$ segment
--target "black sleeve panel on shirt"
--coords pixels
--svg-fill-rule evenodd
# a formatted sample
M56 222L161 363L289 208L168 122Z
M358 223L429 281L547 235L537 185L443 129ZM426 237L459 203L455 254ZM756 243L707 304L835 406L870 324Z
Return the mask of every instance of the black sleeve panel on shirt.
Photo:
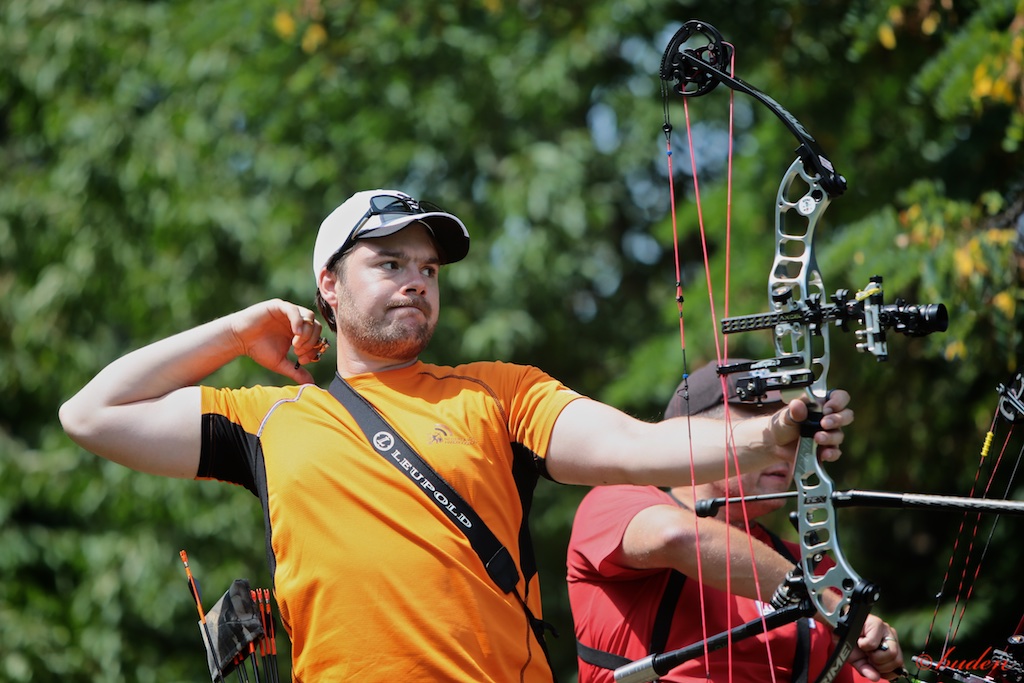
M211 413L202 415L202 434L200 460L197 478L215 479L243 486L260 499L264 514L266 555L272 581L276 572L276 562L271 543L272 532L270 522L266 475L261 443L258 437L245 431L241 426L222 415Z
M521 444L513 443L513 450L519 449L523 452L519 454L526 462L521 464L533 469L539 477L542 477L554 483L559 483L548 474L546 458L541 457Z
M202 436L200 460L197 478L215 479L241 485L259 497L255 473L260 447L258 438L224 416L212 413L202 415Z
M519 540L521 563L520 569L528 582L537 572L537 567L532 539L528 522L533 500L533 496L539 476L542 472L538 466L543 466L543 460L523 445L518 443L512 443L513 461L513 476L519 493L521 506L523 513L519 536Z

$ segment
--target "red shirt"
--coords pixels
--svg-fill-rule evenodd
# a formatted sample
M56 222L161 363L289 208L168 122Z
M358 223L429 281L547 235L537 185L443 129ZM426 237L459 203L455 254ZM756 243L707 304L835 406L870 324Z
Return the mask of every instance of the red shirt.
M676 505L666 493L654 487L604 486L590 490L577 511L568 550L568 590L577 639L584 645L635 660L647 656L654 620L671 572L666 569L637 570L624 565L620 545L627 525L638 512L653 505ZM763 683L792 680L798 625L791 624L738 642L710 654L710 680L722 683ZM706 626L702 628L700 587L696 579L688 576L678 601L665 650L674 650L701 641L705 632L711 636L759 617L763 603L706 587L703 592ZM815 680L831 652L832 635L824 625L809 618L811 651L809 680ZM668 683L708 681L703 657L686 662L659 679ZM612 683L614 672L579 661L579 683ZM837 680L843 683L861 683L866 680L847 665ZM771 545L768 534L758 525L754 536ZM799 548L794 544L785 544L792 550ZM772 648L770 664L767 647Z

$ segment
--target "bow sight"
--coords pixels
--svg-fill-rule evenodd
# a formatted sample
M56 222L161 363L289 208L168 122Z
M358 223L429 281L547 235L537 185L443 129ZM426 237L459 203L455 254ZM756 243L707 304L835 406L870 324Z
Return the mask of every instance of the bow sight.
M943 303L911 304L899 298L893 304L885 304L881 276L873 276L864 290L853 293L845 289L837 290L831 297L832 303L822 304L816 294L801 302L794 302L791 288L787 286L777 287L770 297L774 312L724 318L721 324L723 334L774 328L781 334L789 327L804 327L813 334L820 335L825 325L830 322L843 331L849 331L850 322L859 323L863 328L855 331L858 351L871 353L880 362L888 359L886 333L890 331L912 337L918 337L947 330L949 313ZM761 401L768 390L810 386L815 380L813 373L806 365L802 354L788 354L764 361L729 364L719 368L720 375L748 371L749 375L740 377L737 383L737 395L744 401Z

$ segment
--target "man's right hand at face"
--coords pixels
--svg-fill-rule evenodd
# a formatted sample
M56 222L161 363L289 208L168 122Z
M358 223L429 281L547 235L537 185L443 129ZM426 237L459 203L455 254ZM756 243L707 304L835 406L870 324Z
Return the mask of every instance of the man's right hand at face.
M312 376L302 365L318 361L327 341L322 336L322 326L311 309L279 299L275 299L255 304L229 317L231 333L238 347L238 355L248 356L263 367L288 377L301 384L314 382ZM299 363L289 360L289 353L293 348Z

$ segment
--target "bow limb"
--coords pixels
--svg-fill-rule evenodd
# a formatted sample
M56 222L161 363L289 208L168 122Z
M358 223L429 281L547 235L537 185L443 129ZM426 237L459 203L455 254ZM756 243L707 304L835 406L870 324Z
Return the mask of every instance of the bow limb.
M685 97L705 95L720 84L753 97L776 115L799 142L797 154L820 179L830 195L837 196L846 189L846 180L838 174L816 141L796 118L771 97L749 84L733 76L730 63L733 49L713 26L697 20L692 20L685 23L672 38L663 56L660 71L662 80L675 82L674 92Z

